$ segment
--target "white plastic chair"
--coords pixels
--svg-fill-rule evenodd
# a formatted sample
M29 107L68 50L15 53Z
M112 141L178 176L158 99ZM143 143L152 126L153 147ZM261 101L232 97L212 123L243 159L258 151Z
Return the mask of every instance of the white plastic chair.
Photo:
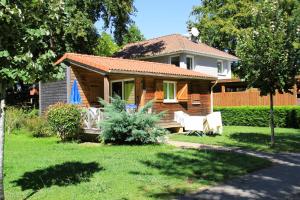
M188 131L187 135L194 133L198 135L198 136L202 136L199 133L204 131L204 125L205 117L201 116L189 116L185 118L185 125L184 127L186 131Z
M210 132L215 133L222 134L223 130L223 128L221 114L220 112L214 112L206 116L206 120L204 129L206 133L207 132Z

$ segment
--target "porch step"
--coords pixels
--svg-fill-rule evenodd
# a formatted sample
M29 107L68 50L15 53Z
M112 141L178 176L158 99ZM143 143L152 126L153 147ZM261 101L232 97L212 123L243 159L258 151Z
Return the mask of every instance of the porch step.
M84 128L83 131L83 133L87 134L91 134L98 135L100 134L100 129L95 128L87 129L89 128Z
M176 122L177 121L161 121L157 123L157 125L163 128L180 128L182 127L181 124Z

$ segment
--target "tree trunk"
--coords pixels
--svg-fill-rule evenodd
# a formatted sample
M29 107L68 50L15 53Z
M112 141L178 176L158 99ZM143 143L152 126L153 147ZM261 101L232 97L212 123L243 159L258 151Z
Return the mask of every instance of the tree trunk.
M273 95L271 92L270 97L270 120L271 136L271 146L272 148L275 144L275 137L274 122L274 112L273 103L274 105L273 99Z
M1 103L0 104L0 200L4 200L4 185L3 180L4 176L3 172L4 154L4 132L5 128L4 123L5 112L4 106L5 108L5 103L4 99L0 99Z

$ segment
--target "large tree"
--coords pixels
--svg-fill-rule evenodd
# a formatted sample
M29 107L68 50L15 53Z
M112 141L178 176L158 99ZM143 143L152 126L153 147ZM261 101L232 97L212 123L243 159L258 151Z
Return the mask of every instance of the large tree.
M86 53L92 53L94 48L97 44L98 36L94 24L97 20L104 20L104 27L112 27L114 31L114 36L120 42L122 42L123 36L127 31L128 25L131 21L131 15L134 11L133 0L64 0L66 1L50 0L46 1L40 0L0 0L0 28L1 32L0 37L0 98L1 102L0 113L0 199L4 199L3 184L3 166L4 114L3 106L6 86L16 81L33 82L55 78L62 74L63 68L53 66L53 62L64 53L70 51Z
M294 87L296 74L299 73L300 57L300 4L298 0L263 0L258 5L257 9L253 10L254 23L251 28L243 30L238 39L236 51L239 58L241 59L237 71L239 76L247 82L249 87L254 87L260 90L261 95L270 95L270 116L271 138L271 145L275 145L273 98L276 93L291 92L290 90Z
M235 49L236 51L237 39L238 37L243 30L253 26L254 20L253 13L256 9L257 5L257 1L249 0L203 0L199 6L194 6L191 14L194 20L188 22L188 28L197 27L200 32L201 41L221 50L228 50L232 54L236 54Z

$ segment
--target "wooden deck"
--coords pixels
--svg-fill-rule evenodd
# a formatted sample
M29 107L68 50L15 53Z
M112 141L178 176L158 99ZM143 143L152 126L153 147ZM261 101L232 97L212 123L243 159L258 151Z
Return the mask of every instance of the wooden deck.
M157 125L163 128L168 129L174 129L172 128L178 129L182 128L181 124L178 123L174 121L160 121L162 122L158 122ZM84 128L83 131L84 134L97 135L101 134L100 133L100 129L96 128Z

